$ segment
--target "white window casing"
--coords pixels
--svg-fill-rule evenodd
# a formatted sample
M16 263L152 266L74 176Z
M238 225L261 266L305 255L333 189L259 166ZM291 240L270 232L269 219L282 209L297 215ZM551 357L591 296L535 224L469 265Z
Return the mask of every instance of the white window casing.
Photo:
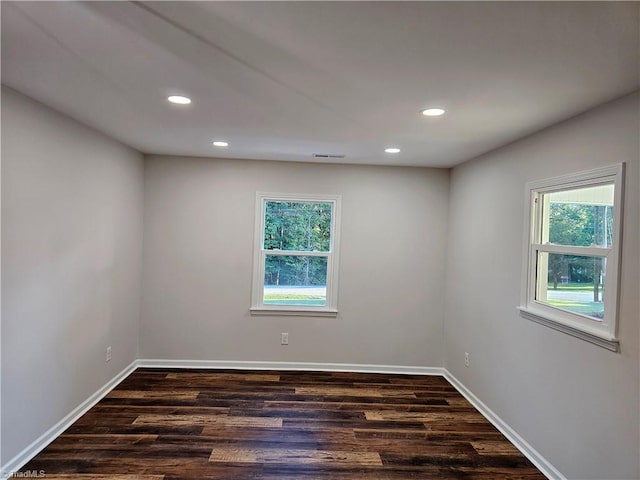
M276 193L256 192L256 200L254 238L254 253L252 295L250 311L252 315L332 316L337 316L340 231L341 197L340 195ZM328 251L284 250L273 249L265 250L264 241L266 206L268 202L282 202L317 203L332 204L329 247ZM279 256L291 256L322 257L327 258L326 291L326 302L324 306L304 305L282 305L264 304L264 293L265 265L267 256Z
M624 163L573 174L531 182L526 184L525 215L521 299L519 310L522 317L577 337L613 351L619 350L618 328L618 304L619 288L624 189ZM548 217L545 225L542 201L544 194L564 195L564 191L584 188L613 185L613 226L611 245L601 246L594 245L586 246L558 245L543 240L548 237ZM602 319L560 308L538 300L537 289L546 289L547 279L547 270L540 265L544 258L549 258L549 254L557 254L601 258L606 270L603 287L604 314Z

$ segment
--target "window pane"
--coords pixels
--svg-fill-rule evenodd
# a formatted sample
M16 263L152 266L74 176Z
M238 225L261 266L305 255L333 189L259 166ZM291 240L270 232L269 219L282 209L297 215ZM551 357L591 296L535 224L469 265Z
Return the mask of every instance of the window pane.
M548 242L561 245L610 247L612 243L614 190L613 184L548 193L543 195L543 214L542 243Z
M538 267L536 300L568 311L585 315L601 320L604 316L604 285L606 266L606 258L557 254L544 252L538 252Z
M264 305L293 305L316 306L326 306L326 291L327 267L328 261L327 257L286 255L266 255L263 300Z
M287 250L328 252L330 248L330 242L332 207L331 203L267 201L265 212L264 249L268 250L273 249Z

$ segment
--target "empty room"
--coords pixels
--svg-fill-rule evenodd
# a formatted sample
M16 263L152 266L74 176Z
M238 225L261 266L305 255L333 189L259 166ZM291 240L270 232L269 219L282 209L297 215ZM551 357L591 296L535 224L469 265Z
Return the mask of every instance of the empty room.
M639 480L640 470L640 2L37 2L1 1L1 477L94 480L277 480L536 479Z

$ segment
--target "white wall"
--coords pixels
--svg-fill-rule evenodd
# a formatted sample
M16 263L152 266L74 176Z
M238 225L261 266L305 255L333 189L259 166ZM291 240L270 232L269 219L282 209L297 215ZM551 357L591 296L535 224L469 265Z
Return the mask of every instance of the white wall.
M640 479L639 408L639 314L640 310L639 191L639 102L636 94L611 103L453 169L451 181L447 300L445 331L446 343L445 366L462 382L566 476L575 479ZM521 318L515 308L519 305L523 232L524 190L527 181L623 162L627 162L627 184L624 223L620 321L621 353L613 353L597 346ZM470 369L463 366L465 351L470 353Z
M145 212L143 302L141 326L141 358L353 363L418 366L442 366L444 259L448 198L448 170L352 166L162 157L148 157L145 162ZM255 191L342 194L342 233L338 318L250 316L250 311ZM290 345L280 346L280 332L289 332Z
M2 444L2 464L6 463L91 395L135 359L137 355L141 268L143 161L140 154L3 86L2 91ZM107 345L112 345L113 359L106 364L105 355Z

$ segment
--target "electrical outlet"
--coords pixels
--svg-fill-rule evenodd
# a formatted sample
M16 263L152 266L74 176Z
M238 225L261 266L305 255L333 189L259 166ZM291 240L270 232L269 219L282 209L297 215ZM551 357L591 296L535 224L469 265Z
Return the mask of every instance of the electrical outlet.
M289 338L288 333L283 333L285 332L281 333L281 345L288 345L289 343Z
M111 360L112 356L112 350L111 346L108 346L106 350L106 362L108 362Z
M469 367L470 363L469 354L468 352L465 352L464 357L464 361L465 367Z

